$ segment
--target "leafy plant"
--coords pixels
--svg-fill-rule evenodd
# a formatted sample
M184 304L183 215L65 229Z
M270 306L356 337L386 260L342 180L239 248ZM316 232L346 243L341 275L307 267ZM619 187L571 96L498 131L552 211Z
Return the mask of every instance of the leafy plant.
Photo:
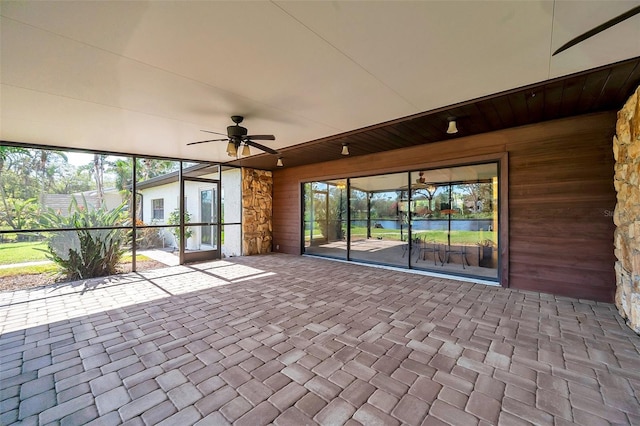
M177 246L180 246L180 213L179 208L177 208L171 212L168 219L168 223L172 225L179 225L170 229L175 238ZM193 234L193 230L189 227L185 227L184 234L185 240L188 240ZM184 216L184 223L189 223L191 220L191 216L185 209Z
M13 229L18 230L27 229L33 225L37 216L37 198L30 198L25 200L7 197L4 200L5 209L0 210L0 222L5 222Z
M88 207L84 199L84 206L79 206L75 197L69 206L68 215L63 215L58 211L50 208L42 215L41 222L45 228L70 229L66 231L52 232L47 241L48 258L57 264L61 269L63 274L70 279L81 279L111 275L117 273L117 265L125 251L124 247L127 241L127 232L123 229L96 229L90 230L85 228L124 226L127 222L126 207L124 203L112 210L108 210L103 206L98 208Z
M163 247L163 240L161 236L158 228L138 228L136 232L136 244L139 249L145 249L159 247ZM140 219L136 219L136 226L143 227L147 225Z

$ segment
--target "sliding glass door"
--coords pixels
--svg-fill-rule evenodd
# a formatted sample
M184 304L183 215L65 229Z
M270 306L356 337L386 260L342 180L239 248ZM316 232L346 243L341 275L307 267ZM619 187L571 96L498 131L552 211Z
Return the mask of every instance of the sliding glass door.
M303 218L303 253L371 263L498 280L498 163L482 164L405 172L338 180L310 182L303 185Z

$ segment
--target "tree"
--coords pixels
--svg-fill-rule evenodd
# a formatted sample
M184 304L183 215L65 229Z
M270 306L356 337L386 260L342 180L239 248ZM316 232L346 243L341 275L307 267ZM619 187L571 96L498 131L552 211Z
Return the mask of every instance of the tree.
M0 197L2 205L2 210L0 210L0 219L15 230L19 229L19 223L15 220L15 206L13 202L13 197L10 198L8 194L7 182L8 178L12 178L13 173L9 171L14 162L18 161L18 157L27 157L29 152L24 148L9 146L0 146Z
M26 199L31 198L39 198L44 194L53 190L57 190L57 182L70 170L66 154L61 151L34 149L6 146L0 146L0 170L1 182L6 197Z
M482 183L478 182L479 183L466 184L462 185L462 191L464 195L464 199L472 206L471 209L474 213L480 213L491 207L492 191L492 184L486 182ZM486 201L483 203L480 201Z
M385 192L381 193L373 193L371 197L371 219L390 220L397 218L399 206L398 205L398 200L401 200L400 195L392 192Z
M70 194L88 191L93 188L92 178L89 170L84 169L81 167L76 167L70 164L69 164L67 169L56 181L55 193Z
M171 160L165 160L142 158L137 159L137 181L142 182L152 178L172 172L177 171L179 167L179 163Z
M132 163L131 159L124 160L124 159L119 158L109 164L109 170L115 174L115 183L116 187L121 193L130 192L130 187L132 183L132 176L133 172Z
M96 189L97 195L98 206L102 206L104 201L104 181L105 161L106 155L102 154L94 154L93 165L93 174L96 185Z
M342 227L342 223L347 217L347 207L346 190L342 187L318 182L313 189L314 199L313 203L314 207L314 219L324 237L330 241L341 240L344 236L344 231Z
M34 157L36 175L40 181L40 196L47 194L54 184L56 175L59 173L61 159L65 164L68 162L68 158L64 152L57 150L38 149L40 150L34 150L36 154Z
M431 184L422 188L416 189L412 192L412 199L417 200L421 197L425 197L428 201L428 205L426 209L421 206L421 211L419 214L423 216L427 216L432 214L434 209L432 203L432 201L438 189L438 187L432 184Z
M6 164L10 164L12 160L17 156L25 156L29 153L27 149L19 147L7 146L0 146L0 174L4 169Z
M130 157L126 159L119 158L108 163L107 170L115 175L115 186L119 191L124 199L129 200L129 207L132 207L131 203L132 201L131 192L133 184L133 161ZM179 166L178 162L167 160L150 159L136 158L136 182L143 182L154 177L160 176L177 170ZM141 212L141 200L137 200L137 212Z

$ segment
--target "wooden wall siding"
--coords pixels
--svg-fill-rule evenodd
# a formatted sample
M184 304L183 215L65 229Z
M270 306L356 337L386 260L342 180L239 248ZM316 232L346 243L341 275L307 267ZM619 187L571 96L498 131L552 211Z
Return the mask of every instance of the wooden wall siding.
M571 119L556 123L566 125L566 130L561 133L549 132L545 138L536 142L507 144L509 154L510 280L512 287L611 302L614 294L614 276L613 235L614 227L612 213L616 202L612 176L613 165L612 142L615 114Z
M617 200L613 185L612 139L615 129L615 113L609 112L563 119L414 147L323 163L283 169L274 172L274 247L277 251L294 254L301 254L300 187L302 182L332 178L358 176L449 165L455 162L466 163L472 158L496 158L501 154L508 153L509 243L508 283L511 288L539 291L565 296L612 302L615 289L613 238L614 225L612 215Z

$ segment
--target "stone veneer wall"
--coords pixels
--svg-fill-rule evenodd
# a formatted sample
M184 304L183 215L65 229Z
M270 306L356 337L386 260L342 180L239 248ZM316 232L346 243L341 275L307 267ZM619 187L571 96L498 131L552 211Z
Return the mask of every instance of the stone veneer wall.
M273 181L272 172L245 168L242 168L242 206L243 218L242 222L243 240L243 255L248 255L261 254L271 252L272 248L272 203Z
M617 288L615 302L621 316L626 319L628 324L635 332L640 334L640 86L628 100L618 115L614 139L615 177L615 188L617 192L617 202L614 214L614 221L616 228L614 236L615 242L615 253L617 260L615 267Z

